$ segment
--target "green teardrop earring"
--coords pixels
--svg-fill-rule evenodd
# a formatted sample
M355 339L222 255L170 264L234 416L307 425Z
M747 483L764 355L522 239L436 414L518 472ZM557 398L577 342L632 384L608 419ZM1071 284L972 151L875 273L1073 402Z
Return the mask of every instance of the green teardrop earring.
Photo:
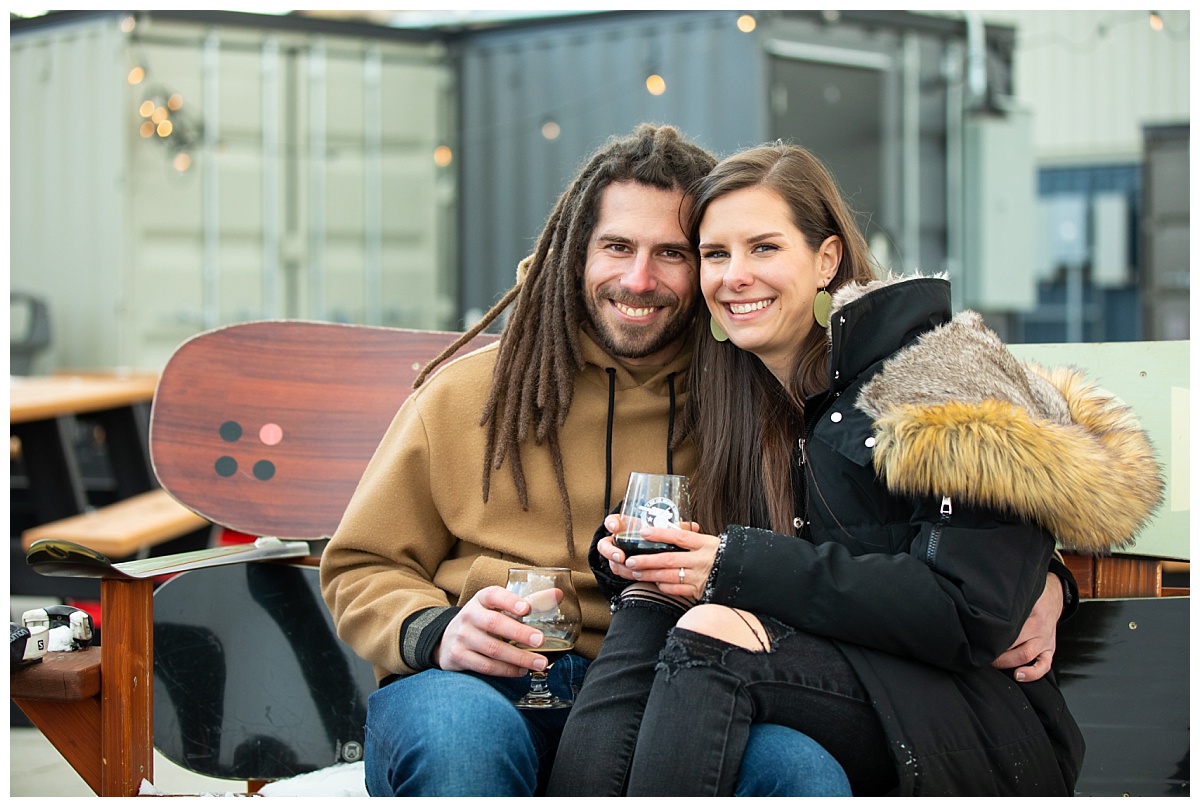
M719 342L724 342L728 340L728 336L717 322L715 318L710 317L710 331L714 339Z
M813 312L815 321L820 327L825 328L829 327L832 303L832 298L829 292L823 287L815 296L813 304Z

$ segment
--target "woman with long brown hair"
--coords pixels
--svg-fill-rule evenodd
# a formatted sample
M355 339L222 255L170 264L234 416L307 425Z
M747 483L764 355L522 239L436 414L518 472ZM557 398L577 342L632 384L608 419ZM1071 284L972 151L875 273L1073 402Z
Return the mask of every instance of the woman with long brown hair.
M622 680L620 665L593 665L567 726L555 765L551 793L626 792L630 795L729 795L751 723L766 721L795 728L813 738L843 766L854 794L1065 795L1072 793L1083 755L1083 740L1051 675L1022 683L991 664L1013 642L1039 595L1056 546L1093 553L1128 543L1160 501L1162 483L1150 443L1124 406L1068 370L1049 371L1017 362L973 311L952 315L948 280L934 277L874 277L869 252L827 169L803 148L779 144L744 151L721 162L699 185L689 223L701 257L701 283L712 325L696 344L687 417L700 459L692 483L697 530L645 529L643 538L676 545L680 551L630 557L598 534L592 568L614 599L614 619L603 651L635 662L661 646L649 694ZM592 732L623 714L630 732Z

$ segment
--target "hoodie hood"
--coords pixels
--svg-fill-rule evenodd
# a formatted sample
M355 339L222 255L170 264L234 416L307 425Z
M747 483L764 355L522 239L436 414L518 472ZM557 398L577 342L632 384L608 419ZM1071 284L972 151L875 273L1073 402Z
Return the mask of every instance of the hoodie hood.
M1130 408L1070 367L1050 369L1016 359L975 311L962 311L945 324L928 331L886 361L880 371L865 384L855 406L875 419L876 443L873 454L875 468L893 492L908 495L942 495L1005 512L1037 523L1053 533L1064 550L1095 555L1130 545L1162 500L1164 484L1152 444ZM907 281L893 278L848 293L850 300Z
M613 383L617 391L621 392L640 387L649 393L657 395L665 395L672 384L677 388L681 386L691 363L691 341L685 339L677 355L667 363L661 365L645 366L628 364L605 351L582 327L579 333L580 354L584 362L583 373L578 382L589 383L605 387L609 385L608 375L610 370L614 371Z

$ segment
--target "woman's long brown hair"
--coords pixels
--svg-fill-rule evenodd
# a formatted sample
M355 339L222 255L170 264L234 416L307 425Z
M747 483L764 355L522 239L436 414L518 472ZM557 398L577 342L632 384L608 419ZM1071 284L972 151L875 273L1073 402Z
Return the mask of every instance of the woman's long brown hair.
M699 466L692 480L695 516L705 530L716 531L731 523L762 527L794 535L795 504L791 481L791 464L803 425L804 398L828 388L828 332L814 325L801 344L786 389L754 354L738 349L732 342L716 342L705 328L698 328L684 425L698 448ZM761 187L776 193L788 206L793 222L814 252L830 236L839 236L843 245L841 263L827 290L831 293L847 283L868 281L876 276L869 249L829 170L812 153L801 147L779 143L749 149L726 158L696 186L688 230L694 243L698 243L699 226L711 202L743 188Z

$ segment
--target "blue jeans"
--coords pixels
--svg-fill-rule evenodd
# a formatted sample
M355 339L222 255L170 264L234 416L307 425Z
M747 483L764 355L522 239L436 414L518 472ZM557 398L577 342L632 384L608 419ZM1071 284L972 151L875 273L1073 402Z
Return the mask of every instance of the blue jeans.
M374 796L494 796L542 793L569 709L521 711L511 704L528 687L528 678L493 678L464 673L430 670L396 680L369 697L366 732L365 776L368 792ZM760 724L752 726L735 794L749 796L850 794L843 771L819 745L800 732L777 725ZM570 654L550 668L550 687L561 697L578 691L589 661Z
M369 696L364 752L365 782L371 796L529 796L539 791L539 777L547 776L569 709L519 710L512 704L529 688L529 677L502 678L433 669L400 678L375 691ZM548 676L551 690L560 697L571 697L581 685L589 660L570 653L551 667Z

